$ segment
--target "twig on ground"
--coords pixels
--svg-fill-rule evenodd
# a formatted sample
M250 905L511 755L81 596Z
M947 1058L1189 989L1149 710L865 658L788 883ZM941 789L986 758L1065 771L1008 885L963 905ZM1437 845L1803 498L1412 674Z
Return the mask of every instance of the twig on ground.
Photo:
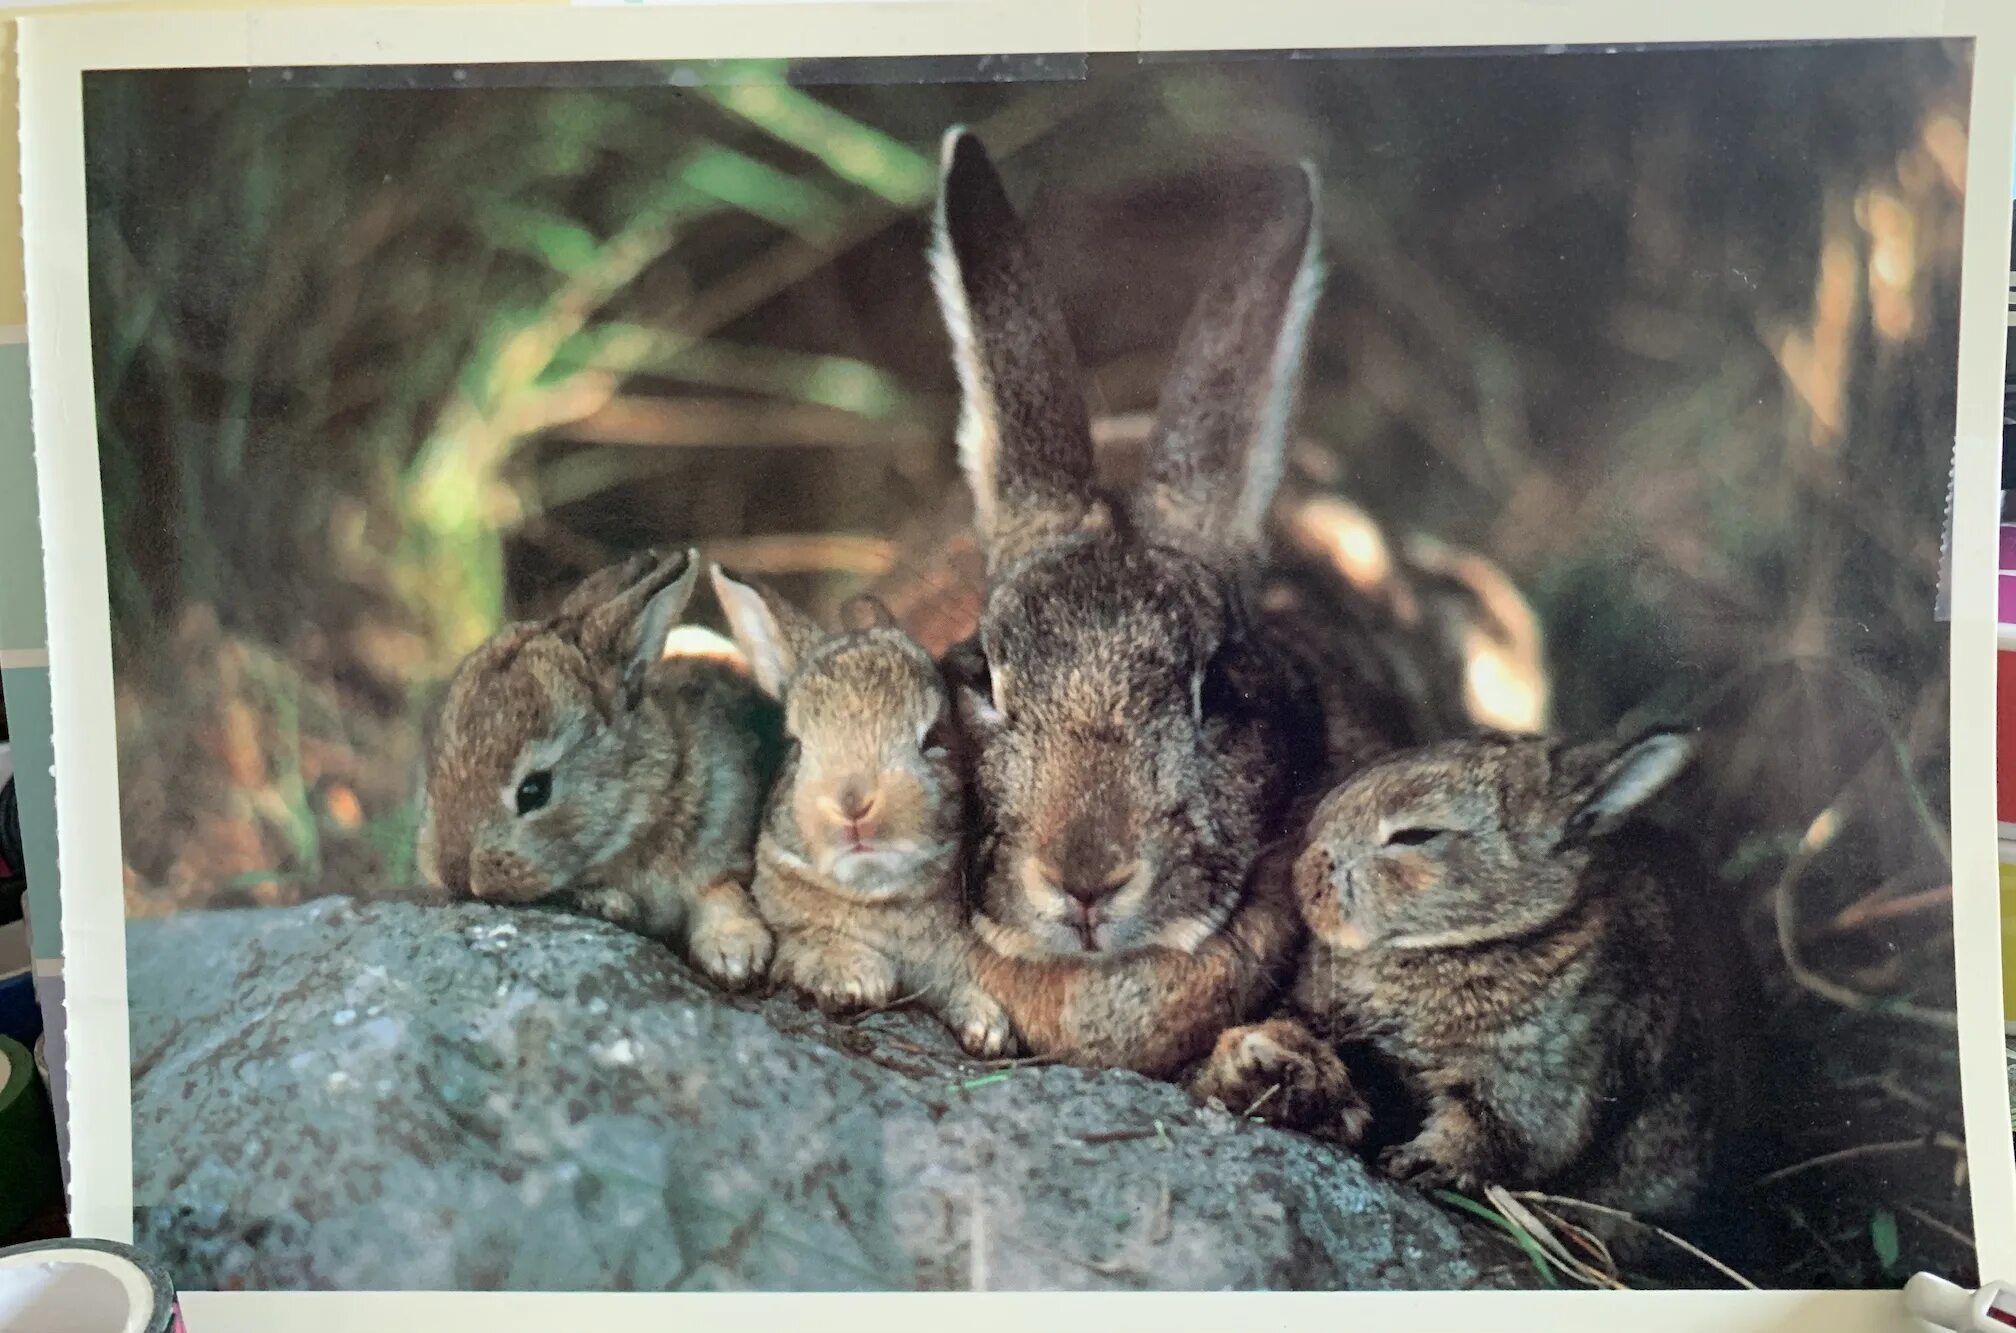
M1975 1246L1975 1239L1951 1224L1943 1221L1915 1205L1907 1204L1899 1204L1899 1210L1925 1226L1952 1240L1971 1251Z
M1786 1206L1784 1211L1793 1223L1813 1240L1819 1252L1831 1266L1837 1283L1853 1283L1859 1270L1856 1266L1848 1262L1835 1245L1808 1220L1803 1211L1795 1207Z
M972 1062L979 1067L986 1069L1009 1069L1041 1067L1061 1063L1058 1057L1051 1055L1035 1055L1019 1057L1009 1057L990 1060L981 1060Z
M1956 1015L1951 1011L1920 1006L1904 1000L1873 997L1820 975L1805 964L1797 944L1797 890L1811 864L1838 834L1843 820L1842 807L1847 790L1860 782L1853 778L1836 802L1822 811L1810 824L1771 892L1777 944L1788 972L1801 988L1848 1009L1905 1019L1950 1030L1958 1028Z
M1547 1222L1550 1227L1564 1234L1583 1249L1602 1270L1613 1275L1618 1274L1620 1268L1606 1242L1590 1229L1569 1221L1550 1209L1541 1206L1535 1201L1533 1211Z
M1828 933L1844 933L1926 911L1948 906L1953 902L1951 885L1943 885L1891 898L1866 898L1850 905L1837 914L1823 929Z
M1484 1189L1486 1200L1502 1214L1532 1237L1542 1252L1561 1272L1585 1286L1618 1290L1627 1289L1613 1272L1607 1272L1573 1254L1541 1217L1503 1186L1491 1185Z
M928 992L924 990L918 990L891 1000L881 1005L860 1010L846 1016L840 1020L844 1025L852 1026L867 1018L893 1011L923 998Z
M1522 1190L1514 1198L1561 1207L1577 1208L1625 1222L1651 1232L1748 1290L1758 1290L1757 1285L1720 1260L1675 1234L1623 1210L1582 1200Z
M1280 1083L1272 1085L1257 1097L1246 1109L1243 1115L1250 1118L1255 1115L1261 1106L1274 1096L1279 1093L1284 1085Z
M1157 1129L1146 1128L1101 1131L1075 1135L1080 1142L1097 1145L1157 1138Z
M1768 1173L1757 1180L1754 1185L1760 1188L1811 1170L1861 1158L1935 1149L1941 1149L1964 1156L1965 1144L1953 1135L1943 1132L1935 1132L1920 1137L1859 1145L1826 1153L1791 1164Z

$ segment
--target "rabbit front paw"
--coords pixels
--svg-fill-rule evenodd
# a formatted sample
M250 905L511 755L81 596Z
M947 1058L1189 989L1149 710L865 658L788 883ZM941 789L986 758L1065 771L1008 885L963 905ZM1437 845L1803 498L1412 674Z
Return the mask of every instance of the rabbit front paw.
M798 936L786 940L779 948L774 970L782 981L802 992L828 1013L846 1013L885 1006L897 997L898 976L890 959L872 949L835 936Z
M1427 1189L1443 1188L1471 1194L1483 1185L1481 1129L1471 1115L1452 1104L1433 1110L1417 1137L1382 1152L1377 1163L1380 1171L1391 1178Z
M1350 1148L1361 1142L1373 1118L1342 1062L1328 1044L1293 1019L1274 1019L1224 1031L1191 1087L1200 1098L1215 1098L1236 1115L1255 1116L1274 1124L1319 1133Z
M769 930L749 906L740 885L723 884L703 895L695 914L688 942L688 953L695 966L718 984L731 989L744 987L761 975L771 958L774 942Z
M605 920L627 929L637 929L641 924L642 913L634 897L620 890L606 888L582 892L575 900L576 909L587 915Z
M941 1012L942 1019L953 1032L967 1053L981 1059L998 1059L1012 1054L1017 1046L1011 1022L1005 1009L987 993L976 988L967 988L954 993Z

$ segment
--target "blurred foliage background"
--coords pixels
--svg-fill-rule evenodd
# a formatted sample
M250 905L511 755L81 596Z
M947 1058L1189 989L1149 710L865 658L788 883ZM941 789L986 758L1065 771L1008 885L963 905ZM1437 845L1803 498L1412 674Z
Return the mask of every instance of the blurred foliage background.
M693 542L824 607L914 559L897 534L954 496L954 382L924 263L938 136L953 121L976 125L1001 160L1068 308L1099 413L1146 409L1212 245L1220 168L1306 157L1322 171L1330 288L1314 322L1298 478L1347 493L1383 519L1487 552L1533 597L1549 635L1558 722L1581 731L1656 712L1702 718L1714 738L1700 793L1707 836L1772 974L1781 1138L1755 1186L1768 1231L1752 1275L1772 1285L1888 1285L1917 1267L1972 1271L1954 1056L1945 777L1945 633L1932 617L1952 408L1968 60L1960 46L1861 43L1599 54L1251 58L1071 57L831 64L93 73L86 91L90 250L130 911L143 913L405 887L417 711L459 657L506 618L538 612L585 571L644 543Z

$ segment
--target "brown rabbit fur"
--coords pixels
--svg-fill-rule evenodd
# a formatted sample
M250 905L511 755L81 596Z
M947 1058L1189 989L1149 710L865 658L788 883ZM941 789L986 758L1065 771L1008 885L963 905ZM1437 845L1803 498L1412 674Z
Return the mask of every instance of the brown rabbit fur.
M1337 1055L1338 1045L1390 1061L1421 1103L1419 1131L1385 1149L1380 1164L1395 1176L1468 1190L1487 1183L1542 1189L1656 1218L1682 1218L1700 1203L1740 1117L1745 1071L1740 1016L1749 981L1735 927L1711 901L1713 884L1684 841L1635 817L1686 766L1692 745L1682 734L1661 731L1632 741L1579 744L1489 734L1399 754L1362 770L1321 803L1293 878L1312 940L1289 1002L1292 1016L1225 1033L1194 1088L1241 1112L1266 1095L1259 1113L1357 1146L1375 1119Z
M975 941L964 896L962 853L967 809L949 697L937 664L893 623L881 604L865 597L849 605L849 629L831 634L772 592L736 579L717 567L711 572L718 598L762 688L782 702L789 750L772 793L757 845L752 897L778 939L772 974L833 1012L881 1007L915 996L944 1020L971 1053L1002 1056L1013 1042L1007 1014L975 981Z
M979 981L991 995L1002 997L1024 1046L1069 1063L1091 1067L1123 1067L1154 1076L1173 1076L1196 1063L1224 1029L1274 1005L1292 978L1294 960L1305 934L1290 887L1288 859L1277 851L1262 854L1240 903L1223 926L1193 950L1151 945L1111 961L1096 953L1033 959L985 949L978 960Z
M1317 480L1290 470L1273 507L1258 600L1277 614L1331 620L1349 672L1405 702L1417 740L1439 739L1485 729L1521 733L1545 732L1549 724L1551 681L1542 626L1523 593L1494 561L1419 534L1397 531ZM896 531L897 560L870 588L925 651L941 656L976 632L986 596L986 561L972 528L971 497L963 481ZM1133 413L1091 419L1098 487L1108 495L1129 492L1140 482L1154 425L1151 414ZM1305 438L1289 452L1306 460L1321 455L1321 446Z
M990 583L976 636L946 655L963 725L974 740L981 825L975 856L980 935L1001 959L984 978L1035 1050L1160 1071L1203 1054L1227 1018L1239 1018L1292 965L1296 928L1264 893L1234 934L1261 850L1291 826L1295 802L1408 737L1402 709L1386 692L1336 665L1335 624L1271 610L1258 598L1265 521L1278 481L1306 323L1317 292L1313 184L1306 171L1287 171L1247 199L1251 221L1210 277L1178 345L1138 485L1124 496L1100 488L1074 349L999 178L977 138L956 129L946 139L934 270L965 398L959 440Z
M772 944L744 889L769 760L763 740L769 705L746 676L721 661L663 655L667 635L689 601L699 569L691 551L667 557L643 554L589 576L548 620L511 624L458 666L430 732L417 862L427 883L455 894L512 905L554 901L683 946L693 962L717 982L739 986L762 974Z

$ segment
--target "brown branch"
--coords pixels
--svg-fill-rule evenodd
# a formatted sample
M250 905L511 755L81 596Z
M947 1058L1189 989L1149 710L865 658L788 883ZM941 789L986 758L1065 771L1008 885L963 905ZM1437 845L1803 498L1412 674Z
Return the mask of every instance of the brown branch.
M1760 1188L1811 1170L1868 1157L1941 1149L1963 1155L1966 1147L1958 1138L1943 1132L1935 1132L1921 1137L1859 1145L1822 1154L1767 1173L1754 1183Z
M1825 933L1844 933L1925 911L1950 906L1953 895L1950 884L1893 897L1869 897L1850 904L1824 926Z
M764 575L844 573L878 578L892 568L896 553L895 544L884 539L831 533L803 533L799 534L771 534L735 538L707 539L705 544L711 558L751 574Z
M1077 1135L1079 1141L1087 1144L1098 1145L1157 1138L1157 1132L1154 1128L1101 1131Z
M931 443L934 436L918 422L867 420L851 412L819 404L785 404L726 398L617 396L585 416L564 425L555 433L566 441L591 445L667 448L728 447L804 447L912 449Z
M1970 1251L1974 1249L1976 1243L1974 1238L1952 1225L1913 1205L1901 1203L1899 1210L1925 1226L1956 1242Z
M1523 1191L1513 1196L1519 1199L1549 1204L1561 1207L1579 1208L1642 1228L1656 1235L1712 1268L1745 1289L1760 1290L1757 1286L1728 1265L1677 1235L1625 1211L1587 1201L1535 1192Z

